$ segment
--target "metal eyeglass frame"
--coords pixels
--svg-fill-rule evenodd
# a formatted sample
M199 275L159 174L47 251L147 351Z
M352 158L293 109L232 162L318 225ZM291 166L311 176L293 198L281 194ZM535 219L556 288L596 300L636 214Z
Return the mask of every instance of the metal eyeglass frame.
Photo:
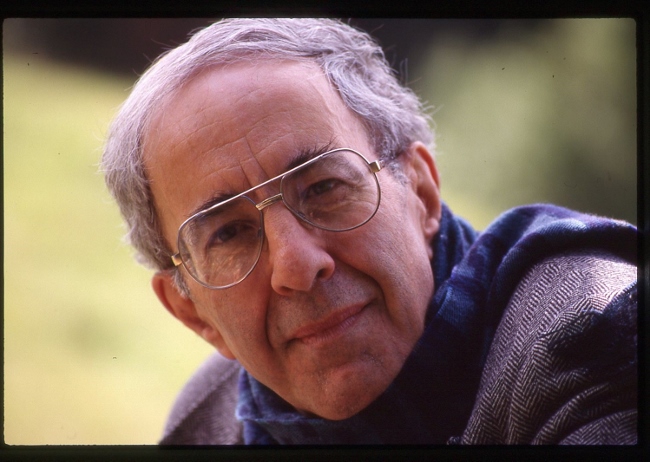
M377 212L381 201L381 188L376 174L383 168L382 160L368 161L365 156L353 149L347 148L337 148L321 154L283 173L247 190L198 212L185 220L180 226L177 233L177 248L181 249L181 232L185 226L196 218L208 214L217 208L243 197L251 202L260 211L260 226L262 244L265 236L262 210L281 200L290 212L299 219L317 228L329 231L338 232L348 231L360 227L372 219ZM311 222L304 216L297 213L284 200L282 189L282 180L287 176L316 162L324 157L340 151L349 151L360 157L367 163L376 183L378 195L375 211L363 222L355 226L339 230L327 228ZM225 289L238 284L250 275L257 265L263 248L261 244L257 255L249 271L235 282L222 286L213 286L198 279L183 261L180 250L170 257L175 267L182 265L196 282L205 287L216 290ZM281 180L280 192L257 203L251 200L247 195L277 180Z

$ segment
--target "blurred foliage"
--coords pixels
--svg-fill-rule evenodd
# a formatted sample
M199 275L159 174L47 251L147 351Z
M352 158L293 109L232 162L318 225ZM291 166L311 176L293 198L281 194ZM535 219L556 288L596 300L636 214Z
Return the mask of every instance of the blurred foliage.
M637 223L636 118L636 59L635 22L629 19L576 19L534 22L534 27L527 21L509 21L491 41L465 40L463 34L439 37L417 74L422 77L411 85L434 107L443 198L449 192L449 201L460 215L471 213L467 205L485 210L485 214L472 220L476 226L483 227L498 213L516 205L538 202L551 202L579 210L618 218Z
M185 380L212 349L172 317L159 304L149 286L150 273L133 262L130 249L120 242L123 229L117 208L106 191L97 168L106 127L134 80L59 64L36 52L19 54L4 53L4 211L5 441L9 444L150 444L156 443L171 403ZM522 203L545 201L636 221L636 143L634 23L628 20L562 20L558 21L506 22L510 27L490 28L490 36L455 34L449 22L433 43L421 43L426 61L411 70L412 86L434 107L443 195L455 211L481 228L507 208Z
M91 68L118 75L133 76L140 75L161 52L187 40L192 31L206 26L212 22L209 18L11 18L3 21L3 48L12 52L25 53L37 52L50 58Z
M4 374L4 435L6 444L154 444L161 435L163 424L178 389L212 349L168 314L157 301L149 285L150 272L134 264L129 247L120 242L123 231L119 214L104 186L97 165L106 128L115 108L121 103L131 82L107 78L100 74L61 66L37 56L5 56L3 60L4 96Z

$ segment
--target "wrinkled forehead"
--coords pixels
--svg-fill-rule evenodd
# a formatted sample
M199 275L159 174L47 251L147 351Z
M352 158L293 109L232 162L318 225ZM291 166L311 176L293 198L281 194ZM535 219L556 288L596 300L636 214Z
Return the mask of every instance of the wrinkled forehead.
M345 105L337 90L330 82L317 64L311 61L265 60L258 61L245 61L207 68L199 72L160 101L151 113L144 132L143 146L145 158L167 151L176 145L169 142L173 138L183 139L184 144L196 140L209 129L212 137L226 144L245 137L251 143L261 138L268 142L267 130L274 129L273 122L286 122L279 117L284 115L293 119L296 131L309 129L308 124L315 122L308 117L309 112L315 115L325 114L334 119L349 117L358 118ZM155 144L160 141L168 146L162 150ZM319 126L326 119L316 121Z
M279 90L298 90L302 89L322 94L331 92L343 103L337 90L330 82L318 64L311 60L259 59L250 58L218 65L213 65L196 70L172 85L150 110L146 121L144 133L145 138L149 137L152 129L158 132L165 123L179 108L187 107L193 93L202 92L204 97L197 101L209 106L211 98L228 98L233 96L245 103L255 104L255 98ZM200 112L195 112L193 120L200 118ZM275 82L279 85L267 85Z
M217 194L235 194L258 184L286 170L294 157L308 150L319 149L325 145L354 148L367 153L366 132L358 119L345 105L317 64L292 61L239 62L202 71L167 98L152 117L143 144L145 166L156 205L163 222L167 211L184 216L191 208Z

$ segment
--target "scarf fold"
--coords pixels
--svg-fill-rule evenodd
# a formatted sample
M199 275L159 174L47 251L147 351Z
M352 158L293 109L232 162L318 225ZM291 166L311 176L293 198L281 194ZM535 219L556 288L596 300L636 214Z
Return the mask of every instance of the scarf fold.
M243 422L245 444L445 444L451 437L461 434L470 415L478 388L482 370L494 333L511 295L528 268L544 258L555 254L590 248L608 251L636 264L636 227L623 222L579 213L551 205L535 205L516 208L505 213L479 235L462 219L453 215L444 203L440 229L433 243L434 254L432 265L436 289L427 311L425 331L394 381L381 396L359 413L345 420L335 421L302 415L277 395L242 369L239 381L239 399L236 417Z

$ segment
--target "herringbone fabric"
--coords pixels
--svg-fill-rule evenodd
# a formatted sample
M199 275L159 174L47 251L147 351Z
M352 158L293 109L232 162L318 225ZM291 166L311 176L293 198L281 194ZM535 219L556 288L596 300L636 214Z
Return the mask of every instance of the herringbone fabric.
M532 268L515 291L497 331L485 367L476 403L460 443L469 444L632 444L636 442L637 375L636 346L636 290L622 290L637 281L636 267L604 255L578 254L554 257Z

